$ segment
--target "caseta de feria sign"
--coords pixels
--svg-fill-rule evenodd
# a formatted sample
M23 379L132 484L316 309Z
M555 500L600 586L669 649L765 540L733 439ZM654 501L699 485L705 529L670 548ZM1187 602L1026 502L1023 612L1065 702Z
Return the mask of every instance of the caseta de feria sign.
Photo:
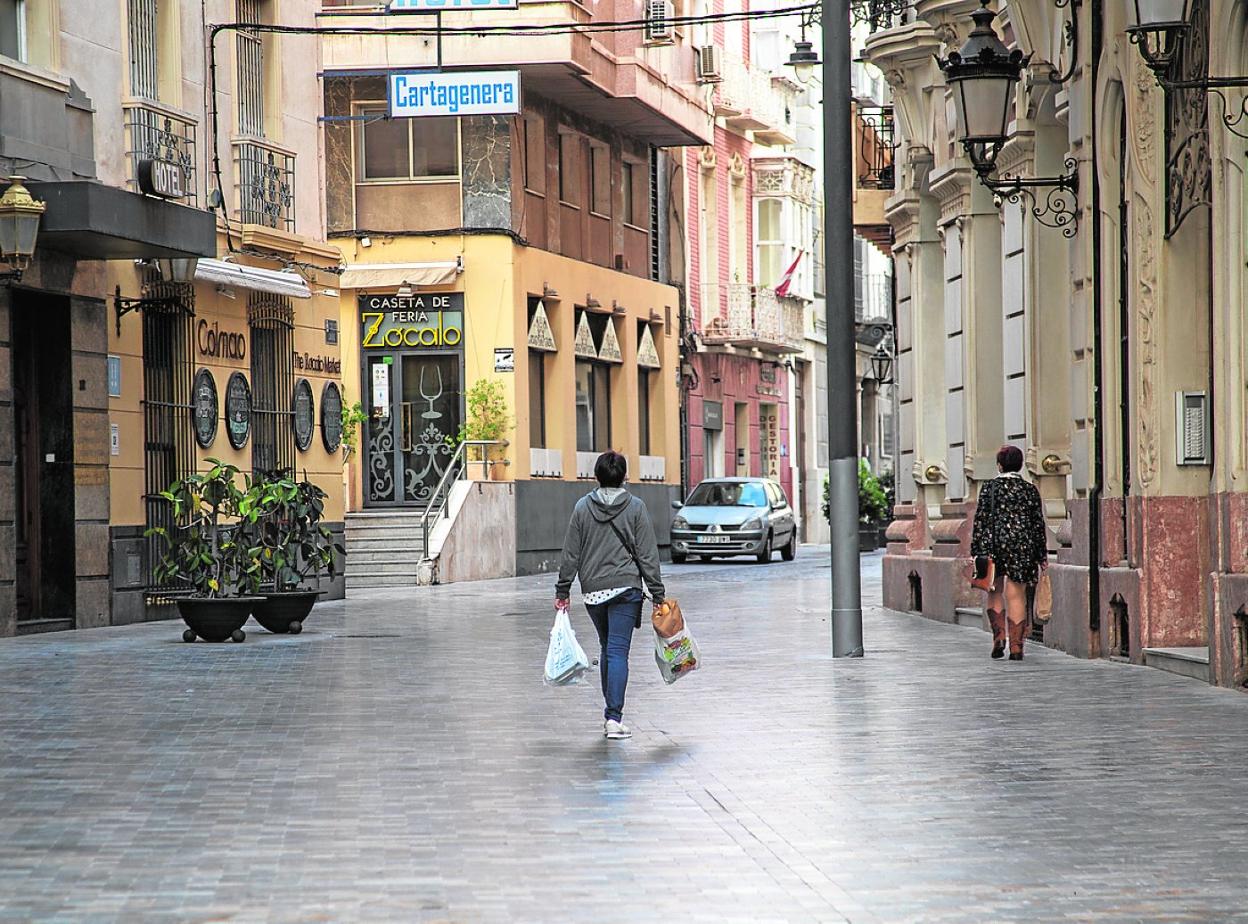
M398 118L415 117L485 115L512 115L520 113L520 76L518 71L476 71L454 72L414 71L410 72L391 72L388 76L389 116Z
M361 316L361 344L364 349L443 348L455 348L463 343L463 293L423 294L407 297L392 295L360 296L359 301Z

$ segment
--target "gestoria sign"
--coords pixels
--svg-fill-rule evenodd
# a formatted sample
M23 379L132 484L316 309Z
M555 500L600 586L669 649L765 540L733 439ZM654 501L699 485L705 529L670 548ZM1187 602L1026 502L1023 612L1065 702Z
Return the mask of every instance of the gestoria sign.
M359 300L361 319L361 346L365 349L436 349L459 348L463 339L463 293L423 294L407 297L392 295L361 296Z

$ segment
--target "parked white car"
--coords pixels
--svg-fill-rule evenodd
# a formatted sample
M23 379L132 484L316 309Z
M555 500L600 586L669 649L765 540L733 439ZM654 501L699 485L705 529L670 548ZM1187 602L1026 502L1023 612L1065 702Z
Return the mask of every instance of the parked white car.
M793 560L797 547L796 517L780 485L769 479L752 477L748 478L720 478L704 480L691 493L683 505L677 503L673 505L678 511L672 523L672 562L683 563L691 556L706 560L718 557L754 555L761 564L770 561L774 550L779 549L785 562Z

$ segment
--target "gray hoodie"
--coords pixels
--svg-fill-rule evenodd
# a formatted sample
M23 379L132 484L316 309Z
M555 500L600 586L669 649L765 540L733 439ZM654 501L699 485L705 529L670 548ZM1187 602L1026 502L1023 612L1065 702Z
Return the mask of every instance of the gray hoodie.
M578 577L582 594L619 587L643 588L643 580L656 604L664 600L665 590L662 580L656 536L647 510L643 502L622 489L599 488L576 503L565 537L556 590L557 599L568 600L573 579ZM637 558L637 563L610 525L619 530Z

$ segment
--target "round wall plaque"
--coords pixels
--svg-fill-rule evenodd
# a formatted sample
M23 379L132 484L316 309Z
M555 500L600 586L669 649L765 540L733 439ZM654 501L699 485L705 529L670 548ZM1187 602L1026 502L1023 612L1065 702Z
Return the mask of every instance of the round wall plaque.
M294 435L296 446L300 451L307 451L311 444L315 427L313 396L311 386L306 378L299 378L294 387L292 402Z
M196 374L193 387L192 402L193 425L197 444L204 449L210 448L214 441L218 426L219 410L218 394L212 372L206 368L201 368Z
M327 451L331 453L337 451L341 444L343 431L342 418L343 403L340 389L336 382L330 381L325 384L322 394L320 414L323 443Z
M252 413L251 392L246 377L239 371L232 373L228 381L225 399L225 412L228 438L231 446L236 449L242 449L249 437Z

